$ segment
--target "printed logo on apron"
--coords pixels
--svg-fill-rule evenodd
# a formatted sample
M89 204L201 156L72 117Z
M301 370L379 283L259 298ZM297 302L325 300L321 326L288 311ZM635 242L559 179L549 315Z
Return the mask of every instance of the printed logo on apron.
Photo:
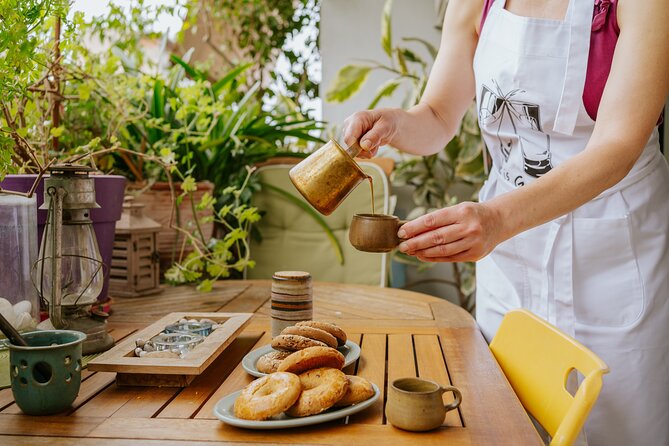
M537 104L513 98L518 95L526 92L520 88L505 92L501 89L497 82L493 80L494 89L482 82L478 114L480 124L493 130L496 136L497 147L503 156L503 162L499 167L499 173L510 183L517 187L524 185L527 181L527 176L537 178L549 172L552 168L550 145L550 135L544 133L541 126L540 111L541 107ZM520 156L511 156L516 152L520 152Z

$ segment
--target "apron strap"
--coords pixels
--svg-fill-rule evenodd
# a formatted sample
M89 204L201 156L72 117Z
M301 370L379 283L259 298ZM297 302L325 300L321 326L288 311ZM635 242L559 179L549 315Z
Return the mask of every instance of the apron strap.
M590 44L590 38L594 5L594 0L571 0L564 21L570 24L568 57L562 89L561 97L552 131L568 135L573 134L581 104L585 82Z
M541 289L541 299L535 302L539 305L546 305L545 311L548 321L569 335L574 337L575 331L573 296L573 218L571 213L552 222L547 238L542 260L543 271ZM530 309L541 314L541 309Z

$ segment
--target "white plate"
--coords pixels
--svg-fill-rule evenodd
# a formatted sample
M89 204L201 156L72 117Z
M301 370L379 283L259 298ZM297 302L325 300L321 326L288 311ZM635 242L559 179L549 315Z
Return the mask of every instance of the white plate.
M250 352L242 359L242 368L250 374L256 377L261 377L267 374L257 371L256 364L257 360L262 356L274 350L272 348L269 344ZM360 347L356 344L348 340L345 345L338 348L338 349L345 357L345 367L351 364L359 358L360 354Z
M213 410L215 416L220 420L228 424L239 427L251 429L279 429L311 425L325 422L341 418L361 411L372 405L380 397L380 391L378 387L372 383L375 394L367 400L357 404L337 409L332 409L320 414L297 418L290 417L282 413L268 420L258 421L241 419L235 416L233 407L236 399L241 391L234 392L218 401Z

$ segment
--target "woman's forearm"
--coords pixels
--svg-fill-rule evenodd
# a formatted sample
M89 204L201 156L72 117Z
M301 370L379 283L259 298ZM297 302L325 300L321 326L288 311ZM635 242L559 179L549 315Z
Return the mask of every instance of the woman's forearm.
M553 169L539 179L508 193L499 196L485 203L497 217L500 240L505 240L526 230L552 220L568 213L588 202L623 179L630 170L643 147L631 147L619 141L596 141L586 150Z
M423 156L437 153L443 149L446 145L454 136L457 130L456 125L449 125L441 119L435 111L426 103L421 103L407 110L395 109L392 111L397 114L397 128L389 144L404 152Z

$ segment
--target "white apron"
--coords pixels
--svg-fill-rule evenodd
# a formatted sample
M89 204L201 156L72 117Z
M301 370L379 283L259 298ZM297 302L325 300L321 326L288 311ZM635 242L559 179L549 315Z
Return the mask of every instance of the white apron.
M589 446L644 445L669 445L669 249L667 233L669 222L669 169L659 150L658 130L654 131L638 161L625 179L590 202L563 217L527 231L503 243L477 264L477 322L488 341L494 336L504 314L514 308L526 308L583 342L608 364L612 373L605 375L602 393L585 426ZM491 8L480 37L474 61L479 119L482 133L493 161L490 176L479 194L482 202L534 180L584 149L595 127L582 104L594 0L571 0L564 21L515 16L504 8L504 0L497 0Z

